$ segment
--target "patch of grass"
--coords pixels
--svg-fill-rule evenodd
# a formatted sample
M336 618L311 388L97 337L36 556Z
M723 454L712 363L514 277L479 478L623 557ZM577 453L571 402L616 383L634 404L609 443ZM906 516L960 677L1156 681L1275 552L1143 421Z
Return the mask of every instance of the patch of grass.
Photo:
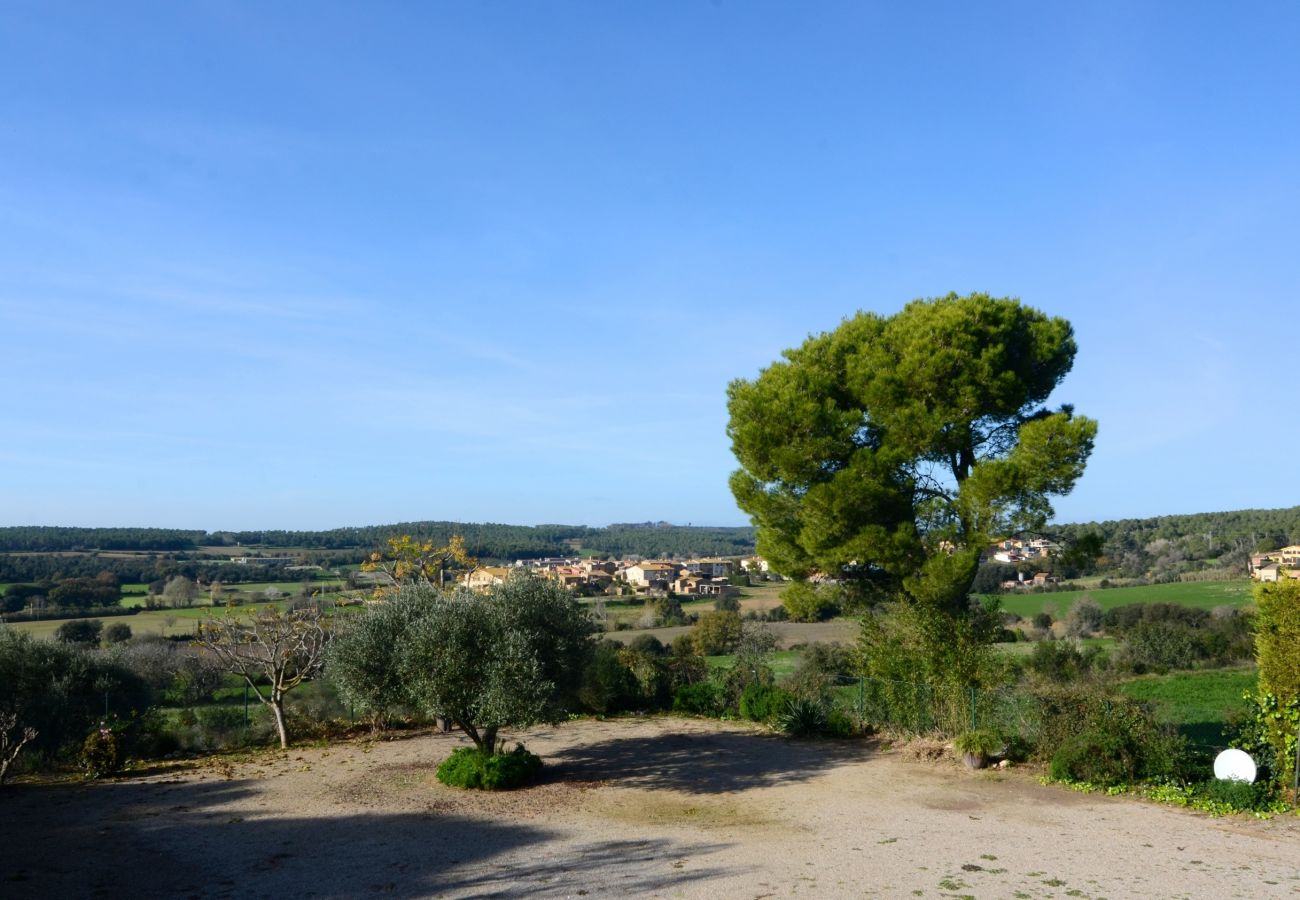
M1159 676L1146 676L1125 682L1119 687L1125 694L1138 700L1153 703L1165 719L1174 724L1194 743L1210 746L1224 746L1224 727L1231 713L1245 711L1246 705L1242 698L1244 691L1255 689L1258 671L1253 667L1238 669L1182 672Z
M769 658L769 664L776 676L783 676L793 673L802 655L802 651L789 650L787 651L774 651ZM734 665L735 659L734 655L707 656L705 658L711 668L730 668Z

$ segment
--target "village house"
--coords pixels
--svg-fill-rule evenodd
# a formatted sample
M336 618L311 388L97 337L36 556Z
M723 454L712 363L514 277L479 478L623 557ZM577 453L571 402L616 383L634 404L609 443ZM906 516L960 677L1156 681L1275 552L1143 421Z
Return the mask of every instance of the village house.
M625 576L628 583L636 587L647 588L667 589L672 581L677 576L678 566L665 562L642 562L627 568Z
M1251 555L1248 567L1251 577L1255 580L1266 582L1277 581L1282 574L1292 578L1300 578L1300 545L1290 545L1279 549Z
M548 568L544 572L545 577L555 580L563 587L567 589L574 589L587 583L588 579L587 573L577 566L560 565Z
M731 574L732 562L728 559L714 557L690 560L685 561L681 566L693 575L703 575L711 577L725 577Z
M467 574L464 581L465 586L474 590L483 590L503 583L510 575L513 569L506 567L480 567Z

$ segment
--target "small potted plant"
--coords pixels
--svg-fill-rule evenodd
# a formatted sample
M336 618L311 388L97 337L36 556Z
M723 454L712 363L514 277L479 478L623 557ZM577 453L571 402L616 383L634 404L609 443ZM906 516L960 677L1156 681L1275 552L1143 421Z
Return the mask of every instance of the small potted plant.
M965 764L971 769L982 769L988 765L989 758L1000 751L1005 743L995 732L985 729L978 729L965 732L955 738L954 743L955 750L962 754Z

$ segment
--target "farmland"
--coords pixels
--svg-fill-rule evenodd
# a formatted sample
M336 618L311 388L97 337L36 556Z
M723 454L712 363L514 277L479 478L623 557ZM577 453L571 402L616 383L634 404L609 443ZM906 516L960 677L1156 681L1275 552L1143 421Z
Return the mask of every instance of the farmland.
M1022 593L1016 592L999 595L1003 609L1028 619L1044 610L1062 617L1078 599L1084 596L1092 597L1104 610L1133 603L1173 603L1206 609L1222 606L1244 607L1252 603L1250 582L1244 579L1231 581L1211 581L1159 584L1128 587L1035 593Z

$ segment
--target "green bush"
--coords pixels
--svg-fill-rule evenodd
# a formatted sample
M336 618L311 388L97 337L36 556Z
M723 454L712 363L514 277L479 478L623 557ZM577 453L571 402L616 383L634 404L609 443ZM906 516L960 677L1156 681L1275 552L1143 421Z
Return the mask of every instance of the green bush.
M122 643L131 639L132 635L132 630L130 626L122 623L109 624L104 630L103 635L104 640L110 644L115 644Z
M785 709L791 699L791 694L773 685L754 682L747 686L741 696L739 706L740 715L746 719L758 722L770 722L775 720Z
M819 736L826 734L831 723L831 710L829 704L820 698L804 697L795 697L788 702L785 709L778 718L778 726L783 733L796 737Z
M1121 659L1139 672L1148 670L1162 672L1178 668L1189 668L1200 655L1197 651L1197 636L1193 626L1182 622L1162 620L1142 620L1127 631L1121 639L1120 648Z
M88 778L94 779L116 772L121 766L121 747L117 736L108 723L103 723L88 734L82 746L79 761Z
M723 655L733 652L743 635L743 623L739 613L732 611L719 611L715 610L702 613L691 633L697 655L706 656Z
M708 716L716 716L721 714L723 710L721 689L711 681L702 681L697 683L682 685L676 691L673 697L672 708L674 712Z
M585 708L598 714L613 713L638 707L641 696L640 687L636 678L621 656L621 646L610 642L603 642L596 647L591 659L584 669L578 691L578 699Z
M1083 782L1106 786L1131 783L1139 779L1141 750L1126 735L1102 731L1088 731L1069 738L1051 757L1050 774L1053 780Z
M1087 677L1104 662L1104 652L1098 647L1082 648L1073 641L1039 641L1025 661L1026 668L1044 680L1060 683L1072 683Z
M1051 760L1052 778L1109 785L1188 775L1189 758L1185 740L1171 727L1158 723L1145 705L1097 686L1074 686L1038 690L1034 697L1037 708L1034 742L1037 757Z
M979 729L961 733L954 740L954 748L960 753L972 753L985 756L991 756L1002 750L1005 744L1004 739L994 731L987 729Z
M55 639L63 643L94 647L99 645L103 628L103 622L97 619L74 619L61 624L55 631Z
M1268 782L1258 781L1254 783L1232 780L1223 780L1215 778L1199 786L1198 793L1206 799L1216 804L1220 804L1233 810L1245 812L1271 809L1275 799L1272 787Z
M474 747L457 748L437 769L436 776L441 783L455 787L485 790L510 790L521 786L534 779L544 765L538 756L528 751L521 745L517 745L512 752L486 756Z
M660 656L666 653L667 649L663 643L656 637L650 634L642 634L632 639L628 646L632 651L653 656Z

